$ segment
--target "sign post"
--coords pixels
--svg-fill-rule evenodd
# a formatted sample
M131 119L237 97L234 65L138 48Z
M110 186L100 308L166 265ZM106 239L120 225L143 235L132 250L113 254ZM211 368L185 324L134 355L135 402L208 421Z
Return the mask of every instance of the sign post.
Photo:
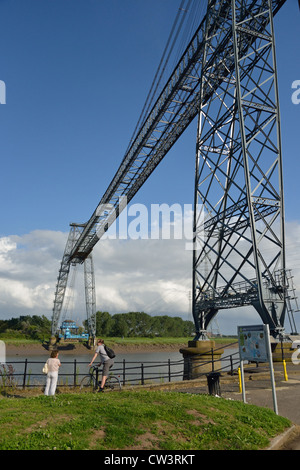
M239 350L241 369L242 388L243 400L246 404L244 373L244 361L257 362L269 362L274 408L275 413L278 414L277 402L272 356L270 342L269 325L264 325L238 326L238 332Z

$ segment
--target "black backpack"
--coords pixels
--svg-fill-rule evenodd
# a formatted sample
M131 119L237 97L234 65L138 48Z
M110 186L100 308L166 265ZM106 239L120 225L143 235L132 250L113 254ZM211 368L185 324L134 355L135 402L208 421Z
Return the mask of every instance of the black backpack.
M114 358L116 356L113 350L105 345L104 344L104 348L106 352L106 353L110 359Z

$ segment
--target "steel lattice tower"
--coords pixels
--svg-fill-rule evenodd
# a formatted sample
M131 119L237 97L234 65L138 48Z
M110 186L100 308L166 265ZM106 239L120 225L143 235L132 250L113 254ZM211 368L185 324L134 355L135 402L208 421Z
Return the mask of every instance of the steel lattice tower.
M273 23L273 2L269 0L254 1L246 0L233 0L229 2L209 0L205 31L205 48L202 69L197 146L195 195L196 215L194 224L195 244L193 267L194 315L198 338L205 337L208 324L220 309L237 308L247 305L252 305L275 337L283 332L286 306L287 286L285 259L284 211L280 123ZM219 51L217 61L214 56L215 50Z
M70 255L80 236L85 225L75 224L71 224L71 227L61 264L55 293L55 297L53 310L51 336L54 337L59 329L58 323L60 318L63 304L65 297L70 270L72 266L77 264L70 262ZM91 338L95 338L96 330L96 305L95 284L94 267L91 253L84 259L84 272L85 290L86 310L87 316L88 332Z
M86 263L85 281L87 289L86 301L91 334L95 335L95 292L92 263L90 258L93 248L146 181L192 121L198 116L195 186L193 277L193 314L196 330L196 339L205 339L208 325L220 309L239 308L243 306L253 306L274 337L282 338L286 312L290 313L285 255L284 212L280 123L273 17L287 0L208 0L207 12L148 114L135 134L116 173L91 217L85 224L72 224L58 278L53 311L52 336L56 333L71 264Z

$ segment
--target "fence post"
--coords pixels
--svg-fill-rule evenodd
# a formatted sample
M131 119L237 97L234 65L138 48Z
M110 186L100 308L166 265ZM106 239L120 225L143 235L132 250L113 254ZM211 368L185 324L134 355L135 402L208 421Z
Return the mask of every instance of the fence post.
M231 367L230 365L231 370L231 374L233 377L233 358L231 354L230 357L230 363Z
M171 362L169 358L168 360L168 370L169 382L171 382Z
M144 385L144 366L142 362L141 367L141 384Z
M212 347L211 351L212 361L212 371L213 373L215 368L214 365L214 351Z
M74 360L74 379L73 384L75 388L76 386L76 368L77 362L75 358Z
M192 376L192 363L190 355L188 358L188 380L191 380Z
M123 386L125 386L125 379L126 381L125 376L126 372L125 357L123 360Z
M25 389L26 380L27 368L27 361L29 360L25 359L24 373L23 382L23 389Z
M96 389L97 389L99 385L99 370L97 367L96 372L96 385L95 383Z

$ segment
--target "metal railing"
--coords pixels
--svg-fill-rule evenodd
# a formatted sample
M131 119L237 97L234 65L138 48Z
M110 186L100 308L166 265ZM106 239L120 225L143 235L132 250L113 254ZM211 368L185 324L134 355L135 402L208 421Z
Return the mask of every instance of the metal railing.
M154 383L158 383L173 382L185 379L184 374L185 365L183 357L181 360L153 361L143 361L143 362L123 360L124 361L115 361L114 365L111 371L115 375L119 377L123 386L128 385L144 385ZM15 386L23 388L41 386L45 384L45 375L41 372L45 361L36 361L26 359L22 361L11 361L6 364L0 364L0 387ZM225 372L228 374L233 374L239 366L239 356L238 349L233 352L224 353L221 358L215 359L215 355L219 350L228 348L232 349L237 347L237 343L233 343L225 347L211 350L211 360L208 360L201 355L194 355L190 365L190 376L194 378L200 378L207 375L207 365L214 372ZM80 383L82 377L88 374L88 363L75 359L72 361L63 361L63 370L59 374L59 379L58 386L77 387ZM194 367L195 358L196 359L198 372L203 365L203 372L195 374Z

